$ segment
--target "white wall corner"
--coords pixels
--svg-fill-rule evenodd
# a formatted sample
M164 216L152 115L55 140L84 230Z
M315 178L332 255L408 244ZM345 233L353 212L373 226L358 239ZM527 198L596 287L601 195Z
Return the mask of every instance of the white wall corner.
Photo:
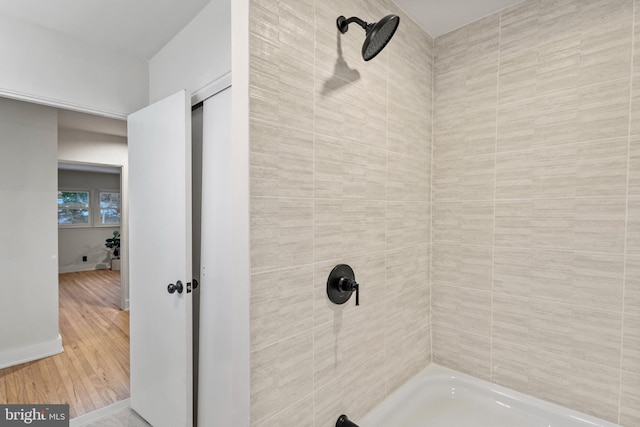
M63 352L62 339L61 335L60 334L53 340L0 352L0 369L25 363L62 353Z
M232 208L234 215L233 229L234 241L232 249L234 277L235 281L233 291L234 332L235 336L232 352L234 358L232 400L233 415L232 424L237 427L246 427L250 425L251 400L250 349L250 303L251 287L250 238L249 231L250 227L249 190L250 186L249 155L250 140L249 129L249 30L250 0L233 0L231 14L232 30L232 68L233 76L232 105L232 150L231 154L233 167L232 186Z
M153 103L179 90L186 89L190 95L202 90L211 83L219 79L231 71L231 0L220 0L210 2L202 11L149 61L149 102Z

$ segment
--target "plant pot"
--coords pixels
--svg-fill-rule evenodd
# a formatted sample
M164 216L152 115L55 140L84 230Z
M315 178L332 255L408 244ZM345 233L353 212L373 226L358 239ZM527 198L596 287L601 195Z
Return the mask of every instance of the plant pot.
M120 270L121 268L121 260L119 259L112 259L111 262L111 270Z

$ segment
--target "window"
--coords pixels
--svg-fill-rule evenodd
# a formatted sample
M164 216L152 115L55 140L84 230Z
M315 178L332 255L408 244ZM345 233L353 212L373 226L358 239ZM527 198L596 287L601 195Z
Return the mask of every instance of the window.
M58 224L66 226L83 225L85 226L90 225L90 195L89 191L58 191Z
M120 212L120 193L112 191L99 191L99 218L98 225L119 225L121 213Z
M64 189L58 191L58 224L62 227L116 227L120 225L121 217L121 203L120 192L116 190L70 190Z

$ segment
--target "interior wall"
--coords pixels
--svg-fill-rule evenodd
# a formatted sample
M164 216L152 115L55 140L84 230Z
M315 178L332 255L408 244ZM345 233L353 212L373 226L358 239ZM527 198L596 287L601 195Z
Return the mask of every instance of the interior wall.
M432 39L390 1L378 0L359 2L296 0L251 0L250 43L251 311L251 425L333 425L342 412L357 420L430 361L429 289ZM402 20L396 36L380 55L366 64L360 55L364 32L354 26L345 36L337 32L336 17L357 15L372 22L390 13L400 14ZM341 262L352 266L361 289L361 305L356 308L354 299L338 307L326 297L326 280L333 267Z
M145 106L148 99L148 67L147 63L119 52L95 46L51 30L4 16L0 16L0 54L3 59L3 65L0 69L0 95L9 97L102 114L122 117Z
M0 304L0 368L48 356L63 351L58 329L57 228L56 224L57 174L56 147L57 141L57 111L51 108L0 98L0 234L0 289L2 296Z
M149 98L151 103L184 89L191 94L231 71L231 0L213 0L177 35L154 56L149 62Z
M632 0L562 1L528 0L436 39L435 46L432 315L434 361L474 375L629 427L640 425L640 269L640 188L638 92L640 71L637 39L640 5Z
M60 273L84 271L110 268L111 252L105 245L105 239L113 237L113 231L120 231L120 226L112 227L98 226L94 223L85 227L58 227L58 264ZM58 170L58 189L90 190L93 213L100 208L93 204L100 190L111 190L120 191L120 174L68 170ZM87 256L87 261L83 262L83 256Z

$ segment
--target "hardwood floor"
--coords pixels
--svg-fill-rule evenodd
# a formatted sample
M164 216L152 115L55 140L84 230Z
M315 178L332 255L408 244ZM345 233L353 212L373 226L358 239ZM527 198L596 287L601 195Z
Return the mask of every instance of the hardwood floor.
M65 403L70 404L70 417L74 418L130 397L129 376L129 313L119 310L120 292L120 271L97 270L86 272L59 274L59 297L60 307L59 326L65 352L48 358L0 370L0 403L48 404Z

